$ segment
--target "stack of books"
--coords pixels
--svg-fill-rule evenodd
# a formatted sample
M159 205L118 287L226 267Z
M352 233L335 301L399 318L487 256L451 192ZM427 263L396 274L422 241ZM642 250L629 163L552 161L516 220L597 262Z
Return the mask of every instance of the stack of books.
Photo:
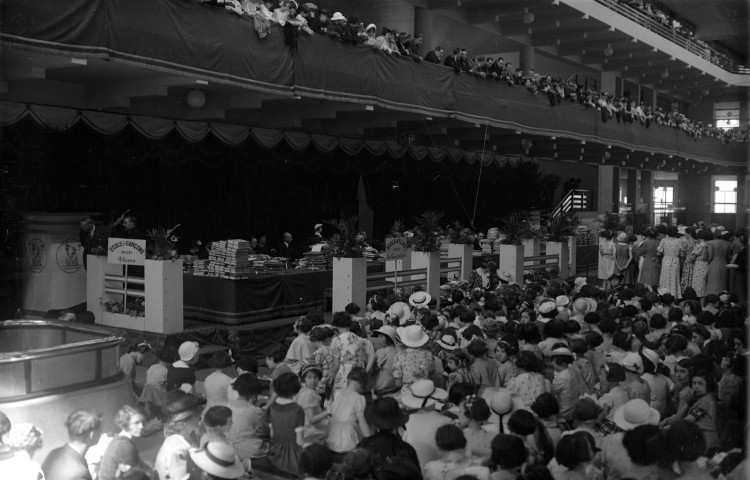
M332 250L329 248L319 250L317 251L304 252L304 261L303 265L308 268L315 270L328 270L332 268Z
M246 279L252 271L252 265L249 260L249 256L251 252L250 242L242 239L230 239L228 240L216 241L212 243L212 248L209 255L210 262L209 267L210 275L223 278L232 279Z

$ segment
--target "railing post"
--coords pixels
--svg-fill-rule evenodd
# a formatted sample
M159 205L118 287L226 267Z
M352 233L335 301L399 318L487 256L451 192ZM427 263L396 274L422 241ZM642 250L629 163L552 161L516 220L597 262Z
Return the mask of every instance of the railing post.
M333 264L332 307L332 312L343 311L347 304L354 303L364 309L366 305L367 269L367 262L365 258L355 258L333 257Z
M498 273L508 273L514 281L522 285L524 281L523 275L524 265L524 249L523 245L512 245L500 244L499 264Z
M460 267L461 269L459 273L453 272L448 272L448 280L452 280L457 278L467 280L469 277L472 269L473 249L472 245L458 244L449 243L448 248L448 257L450 258L461 257ZM448 263L448 267L454 267L459 262Z
M558 257L557 264L559 271L560 278L566 279L570 276L569 263L569 246L567 240L563 242L548 241L546 245L546 255L557 255Z

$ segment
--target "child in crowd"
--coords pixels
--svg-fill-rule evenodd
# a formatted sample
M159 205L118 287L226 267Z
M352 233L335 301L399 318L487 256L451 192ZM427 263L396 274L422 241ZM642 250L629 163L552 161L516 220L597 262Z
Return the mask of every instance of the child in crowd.
M212 406L207 409L203 415L203 424L205 431L200 440L199 447L203 449L209 441L220 441L227 442L226 434L229 432L232 426L232 411L229 407L223 406Z
M485 399L481 398L476 395L469 395L463 401L459 410L458 425L463 427L463 434L466 438L468 445L468 450L472 456L476 457L481 460L482 464L487 464L491 454L490 443L495 434L482 428L490 417L490 409Z
M292 372L299 374L301 367L301 362L311 356L314 351L314 347L311 341L309 334L312 328L312 323L304 316L298 319L294 325L294 330L297 335L292 342L287 352L284 360Z
M469 358L464 350L455 350L446 358L446 369L447 379L446 384L449 391L454 385L461 384L474 384L474 378L467 366L468 364Z
M554 446L551 438L541 421L535 418L534 414L526 410L518 410L511 415L508 422L508 428L511 434L515 435L522 439L529 455L527 463L530 465L538 464L545 465L550 461L554 453Z
M293 372L284 372L273 380L273 389L276 397L269 406L266 415L266 421L270 424L271 438L268 454L269 461L278 469L296 476L299 470L299 458L303 442L303 434L305 422L305 413L301 406L294 402L294 398L301 389L299 378Z
M368 376L365 370L360 367L354 367L348 375L346 387L337 393L330 407L331 417L330 429L327 440L327 445L333 452L344 453L354 449L361 439L371 434L369 426L364 415L366 400L363 395L368 381Z
M282 345L277 344L272 347L265 358L266 365L271 372L270 377L271 384L270 388L271 398L270 403L273 403L276 393L273 386L276 379L284 373L293 373L288 364L284 362L285 356L286 358L287 349Z
M304 480L327 480L329 472L333 465L333 457L330 450L323 445L317 444L311 444L304 449L300 456L300 473L302 473Z
M467 442L463 432L457 427L453 425L443 425L436 430L435 441L440 453L440 458L427 463L424 468L424 480L441 480L454 479L465 476L479 480L489 480L490 474L488 467L479 465L476 460L468 456L466 452Z
M528 458L528 452L523 442L518 436L505 434L499 434L492 439L491 446L492 453L491 458L492 464L496 467L496 471L491 474L491 480L515 480L521 476L521 468Z
M166 403L166 395L167 397L166 385L168 369L173 360L172 350L165 345L160 348L155 352L159 362L150 366L146 373L146 381L139 400L144 406L145 411L148 417L159 417L162 413L162 408Z
M330 414L321 408L322 399L316 390L322 376L322 372L319 366L312 364L308 364L303 367L300 373L300 377L303 383L299 392L295 398L295 402L305 411L304 446L310 445L312 443L321 443L327 434L328 420Z
M484 388L496 388L500 387L500 378L498 372L497 367L495 362L487 358L486 343L480 339L473 339L468 346L467 351L474 359L470 367L470 371L473 377L474 382Z
M508 387L508 382L520 372L516 367L515 362L519 350L518 345L513 336L508 335L505 339L498 342L494 352L495 361L497 362L497 369L499 378L500 386L504 388Z

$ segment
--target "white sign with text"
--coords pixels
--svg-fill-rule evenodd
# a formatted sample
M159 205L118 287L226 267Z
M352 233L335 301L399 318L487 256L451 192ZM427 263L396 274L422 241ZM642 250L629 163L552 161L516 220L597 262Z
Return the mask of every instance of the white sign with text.
M109 238L108 245L108 263L112 264L133 265L145 265L146 244L146 240L118 238Z

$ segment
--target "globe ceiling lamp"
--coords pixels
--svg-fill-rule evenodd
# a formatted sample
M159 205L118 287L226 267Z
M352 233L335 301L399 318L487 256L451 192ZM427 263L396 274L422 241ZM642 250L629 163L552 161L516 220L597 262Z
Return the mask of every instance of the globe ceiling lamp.
M603 50L603 54L607 57L609 57L613 55L614 51L610 44L608 44Z
M187 103L191 108L200 109L205 105L206 101L205 93L201 90L197 89L192 89L187 93L186 98Z
M522 17L523 23L529 25L527 24L531 24L534 22L535 18L534 14L530 12L528 8L524 8L524 13Z

